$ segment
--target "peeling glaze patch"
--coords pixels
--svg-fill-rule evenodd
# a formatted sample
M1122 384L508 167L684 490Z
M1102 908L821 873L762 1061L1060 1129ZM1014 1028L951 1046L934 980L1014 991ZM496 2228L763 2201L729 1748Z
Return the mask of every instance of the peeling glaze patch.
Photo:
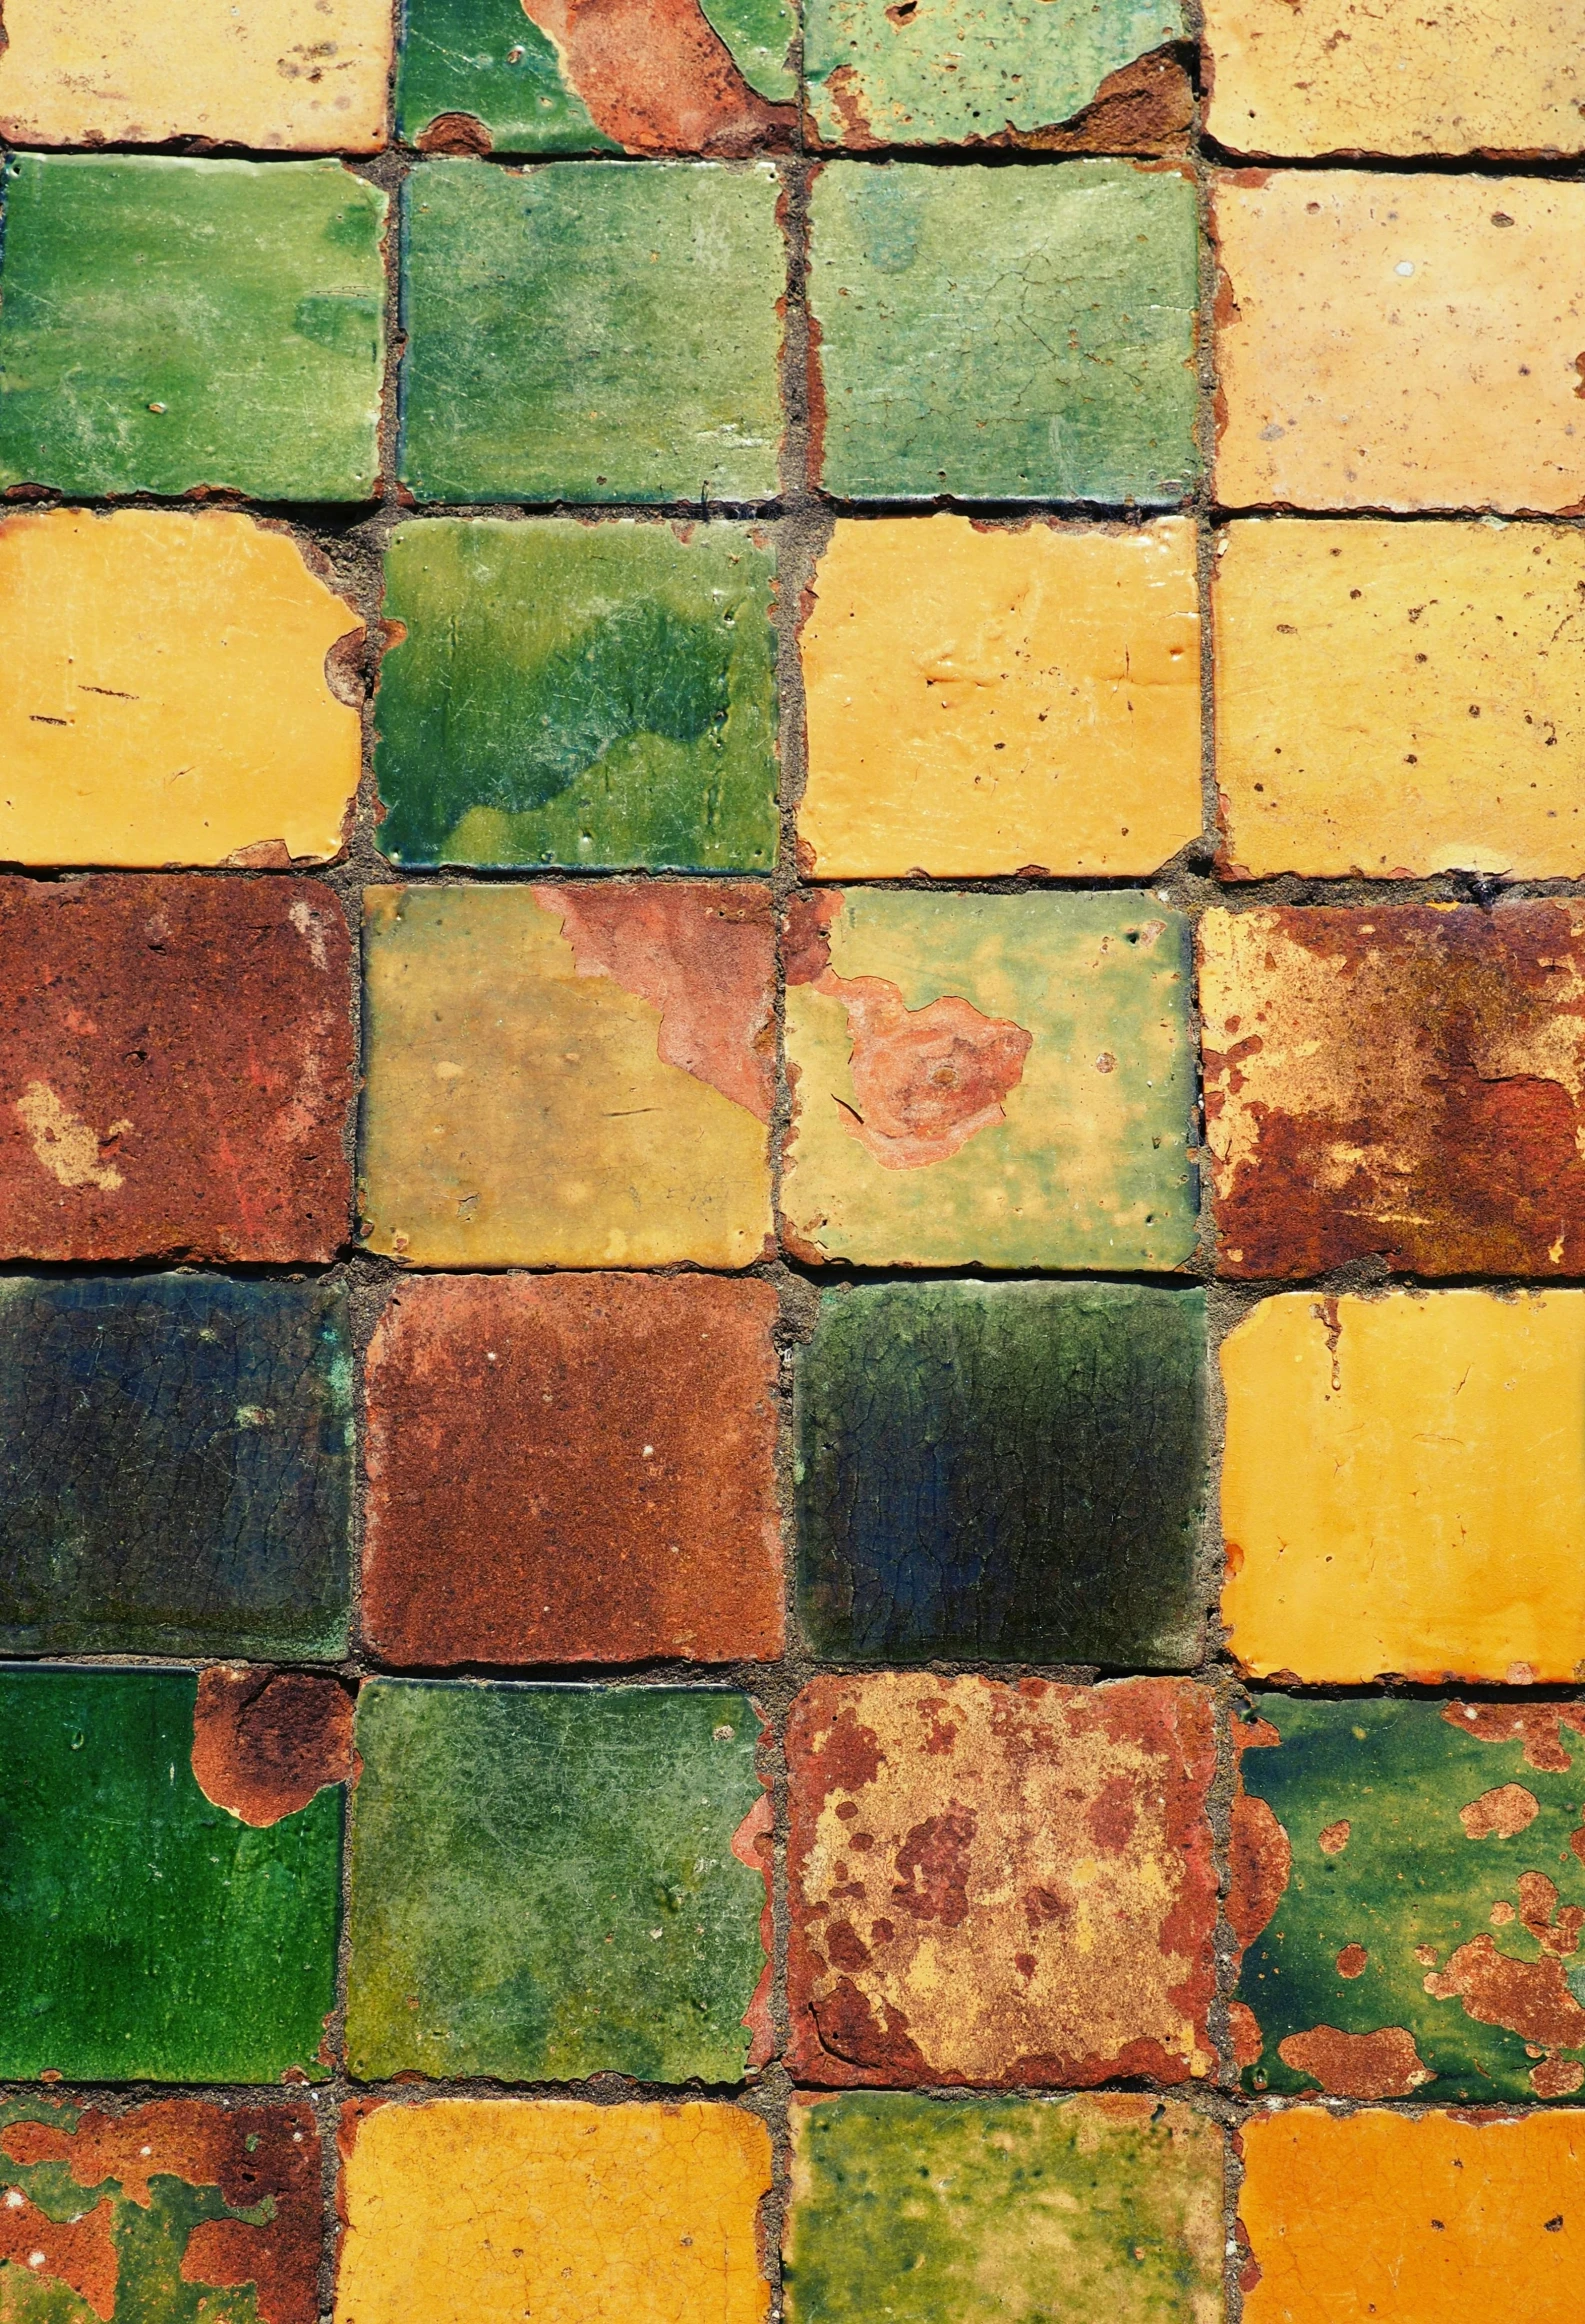
M192 1754L193 1774L206 1798L250 1827L266 1828L306 1806L324 1787L346 1783L351 1773L353 1698L336 1679L272 1671L267 1668L211 1665L198 1673Z
M1261 1695L1261 1720L1242 1731L1229 1916L1245 1952L1237 1992L1246 2013L1245 2088L1372 2098L1413 2096L1440 2103L1569 2097L1585 2085L1585 1816L1581 1809L1585 1708L1571 1704L1485 1705L1398 1700L1301 1700ZM1340 1817L1350 1825L1346 1848L1328 1851L1325 1839ZM1357 1971L1340 1956L1351 1947L1366 1954Z
M118 2114L38 2098L14 2097L0 2104L0 2313L15 2324L86 2324L85 2310L109 2324L316 2324L318 2263L322 2238L319 2125L304 2105L236 2106L189 2098L162 2099Z
M1570 900L1477 907L1291 908L1206 913L1199 932L1207 1141L1213 1161L1219 1271L1234 1277L1311 1275L1370 1253L1420 1275L1576 1273L1585 1260L1585 910Z
M789 1724L792 2072L814 2083L1091 2083L1121 2075L1176 2082L1214 2070L1205 2020L1213 1988L1214 1873L1206 1804L1215 1759L1209 1694L1183 1681L1136 1679L1087 1690L1027 1678L1017 1684L893 1674L814 1680L797 1699Z

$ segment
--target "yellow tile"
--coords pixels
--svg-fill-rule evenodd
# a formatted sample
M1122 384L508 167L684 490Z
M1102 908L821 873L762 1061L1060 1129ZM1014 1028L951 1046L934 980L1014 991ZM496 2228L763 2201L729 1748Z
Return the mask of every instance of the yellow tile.
M770 2141L762 2121L738 2108L712 2103L594 2105L572 2101L445 2100L350 2110L342 2184L346 2232L340 2253L336 2324L537 2324L761 2324L770 2304L757 2247L757 2207L771 2189Z
M1302 522L1277 520L1236 522L1222 535L1214 571L1217 763L1229 863L1252 878L1274 874L1416 876L1455 866L1534 879L1585 872L1585 671L1579 610L1585 599L1585 537L1571 527L1483 522Z
M1395 1673L1433 1683L1447 1676L1504 1683L1573 1682L1585 1664L1585 1292L1553 1291L1509 1298L1463 1290L1327 1300L1308 1292L1273 1296L1232 1332L1220 1353L1228 1406L1221 1507L1230 1569L1222 1603L1234 1653L1255 1676L1288 1670L1306 1682L1349 1684Z
M29 864L89 863L133 867L218 864L254 848L315 862L335 855L360 774L360 714L335 697L325 674L328 649L362 629L355 610L309 570L291 538L235 512L181 514L132 509L105 516L63 509L0 516L0 766L0 859Z
M1195 533L1189 520L1167 517L1130 530L1035 523L1011 531L947 516L839 522L820 563L800 645L807 693L810 773L798 825L807 869L816 877L993 876L1036 866L1059 876L1150 874L1202 829Z

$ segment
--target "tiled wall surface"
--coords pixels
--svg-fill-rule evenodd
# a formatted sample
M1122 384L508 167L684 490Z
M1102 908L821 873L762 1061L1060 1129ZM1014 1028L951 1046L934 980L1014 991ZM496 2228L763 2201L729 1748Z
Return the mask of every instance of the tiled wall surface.
M1169 0L567 0L129 0L5 0L0 71L0 1793L0 2317L21 2324L962 2324L1114 2315L1144 2324L1581 2324L1585 2256L1585 43L1567 3Z

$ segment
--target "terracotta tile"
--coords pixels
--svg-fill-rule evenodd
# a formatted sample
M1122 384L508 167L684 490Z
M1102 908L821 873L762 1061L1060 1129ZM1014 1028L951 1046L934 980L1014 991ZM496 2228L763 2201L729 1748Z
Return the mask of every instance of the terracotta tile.
M1094 1689L892 1673L815 1679L796 1700L789 1724L792 2072L815 2084L1087 2084L1118 2076L1176 2082L1214 2070L1205 2020L1212 1993L1216 1880L1205 1808L1215 1763L1210 1694L1181 1680L1135 1679Z
M1368 1298L1289 1294L1265 1301L1224 1341L1220 1357L1228 1410L1221 1493L1230 1574L1222 1602L1232 1650L1248 1672L1344 1685L1395 1673L1430 1684L1451 1676L1503 1684L1573 1683L1585 1656L1585 1294L1559 1290L1504 1299L1482 1290Z
M8 769L0 813L0 859L29 864L162 865L323 861L338 853L359 778L362 623L355 609L318 575L293 537L237 513L128 510L106 517L73 508L0 516L0 606L8 647L0 672L0 749Z
M350 937L334 893L306 880L110 875L55 883L0 879L0 976L12 1001L0 1034L0 1252L9 1257L79 1261L164 1256L233 1261L329 1261L347 1234L351 1175L344 1147L352 1084Z
M348 2107L343 2118L342 2202L347 2225L339 2266L336 2324L448 2324L462 2313L478 2324L504 2324L527 2313L539 2324L623 2324L641 2314L655 2324L763 2324L770 2296L759 2257L758 2209L771 2187L771 2144L763 2121L737 2108L706 2102L598 2105L576 2100L443 2100Z
M952 1282L853 1285L823 1294L812 1340L797 1351L794 1411L800 1614L805 1634L822 1660L919 1663L940 1656L1173 1668L1199 1659L1203 1609L1193 1561L1206 1470L1203 1436L1204 1294L1086 1283Z
M1224 825L1224 869L1253 879L1288 871L1314 876L1412 877L1456 867L1529 879L1577 875L1585 866L1585 802L1575 770L1585 749L1585 675L1568 646L1585 582L1585 543L1573 528L1464 522L1400 523L1236 521L1220 536L1213 578L1218 776Z
M380 668L376 769L387 813L378 844L394 862L626 867L768 873L774 868L779 836L775 640L771 625L776 552L763 528L546 520L523 522L437 519L398 527L386 555L385 617L397 630Z
M347 2043L350 2070L362 2081L407 2074L568 2081L608 2070L655 2082L736 2082L769 2055L769 1800L756 1767L760 1720L747 1696L712 1689L644 1687L601 1689L375 1679L360 1693L351 1849L351 1946Z
M643 1266L690 1260L709 1267L744 1267L762 1254L770 1228L767 1132L771 1103L773 929L768 889L759 883L607 883L580 886L379 888L366 891L367 1050L362 1165L371 1247L425 1266Z
M1172 517L1127 530L1063 527L1043 518L1012 531L941 513L931 518L840 520L820 561L801 638L811 766L798 817L801 860L809 877L885 877L919 871L973 879L1038 868L1060 876L1148 876L1201 831L1199 635L1193 525Z
M1207 1142L1212 1160L1220 1271L1233 1276L1307 1276L1372 1253L1419 1275L1578 1273L1585 1250L1585 1176L1577 1136L1585 1071L1585 913L1574 901L1504 903L1493 912L1443 905L1374 908L1288 907L1206 914L1199 935Z
M1185 923L1150 896L980 895L852 889L795 898L784 944L787 973L786 1042L794 1093L782 1192L789 1244L800 1257L921 1266L977 1262L993 1267L1174 1268L1192 1253L1196 1231L1194 1180L1186 1149L1192 1097L1188 1048L1188 937Z
M1585 430L1578 403L1577 347L1585 341L1585 291L1571 262L1585 228L1585 186L1532 179L1305 171L1224 175L1215 191L1214 224L1223 276L1217 344L1220 393L1215 495L1223 505L1416 510L1465 507L1567 513L1585 499Z
M16 156L7 181L0 326L0 489L29 482L81 497L228 488L265 501L346 502L374 496L383 353L385 195L334 160L285 164L108 155Z
M1585 1920L1585 1841L1580 1808L1585 1706L1556 1702L1463 1704L1391 1699L1301 1700L1262 1695L1257 1717L1234 1733L1242 1758L1234 1814L1229 1918L1244 1952L1234 2011L1238 2056L1249 2089L1448 2102L1565 2097L1585 2086L1585 1996L1580 1995L1579 1940Z
M1217 2126L1179 2102L1143 2095L984 2099L952 2104L915 2094L864 2092L792 2100L792 2187L783 2268L789 2324L836 2324L892 2316L988 2324L1016 2315L1105 2313L1155 2324L1221 2324L1223 2144Z
M780 434L779 361L786 262L775 168L676 163L636 172L619 163L554 163L527 173L440 160L413 172L404 185L403 294L407 333L401 477L420 500L703 503L763 499L776 491Z
M599 1274L592 1276L426 1278L398 1287L375 1332L367 1375L369 1485L363 1596L364 1629L383 1658L398 1665L619 1663L659 1656L714 1662L779 1656L783 1646L782 1563L775 1479L778 1296L766 1282Z
M1196 479L1194 345L1197 312L1196 195L1185 171L1094 160L1056 169L964 170L833 162L820 169L811 193L810 301L818 337L814 421L820 482L831 495L857 499L1046 499L1171 506L1186 497Z

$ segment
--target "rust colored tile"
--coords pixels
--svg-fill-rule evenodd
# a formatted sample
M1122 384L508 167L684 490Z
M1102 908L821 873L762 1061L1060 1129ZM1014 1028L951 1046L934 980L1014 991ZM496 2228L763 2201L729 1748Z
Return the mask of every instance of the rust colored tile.
M1086 1690L1029 1678L1010 1686L979 1677L819 1677L797 1699L789 1723L792 2071L815 2084L1092 2084L1119 2075L1177 2082L1213 2071L1206 2016L1212 1995L1216 1879L1205 1807L1215 1764L1211 1696L1188 1681L1137 1679Z
M0 1256L92 1261L147 1256L242 1261L328 1261L346 1236L352 1182L344 1142L352 1094L351 949L343 912L329 890L304 880L105 875L51 885L15 878L0 880L0 982L9 1000L0 1031Z
M783 1650L782 1565L774 1480L777 1294L766 1282L595 1273L587 1276L427 1278L399 1286L375 1333L368 1370L370 1506L364 1569L364 1626L378 1653L397 1665L623 1663L658 1655L704 1661L775 1657Z

